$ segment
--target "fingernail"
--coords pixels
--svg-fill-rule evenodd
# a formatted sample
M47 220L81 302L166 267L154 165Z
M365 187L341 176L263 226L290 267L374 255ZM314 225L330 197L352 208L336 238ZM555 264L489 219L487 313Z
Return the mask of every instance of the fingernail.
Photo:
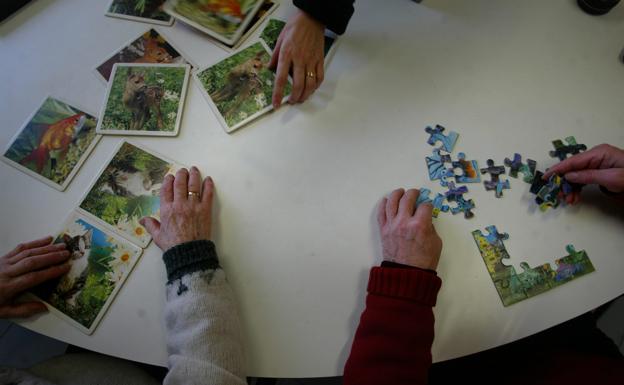
M210 182L213 183L213 180L211 176L209 176L207 177Z
M196 166L192 166L191 169L193 171L199 171L197 167Z

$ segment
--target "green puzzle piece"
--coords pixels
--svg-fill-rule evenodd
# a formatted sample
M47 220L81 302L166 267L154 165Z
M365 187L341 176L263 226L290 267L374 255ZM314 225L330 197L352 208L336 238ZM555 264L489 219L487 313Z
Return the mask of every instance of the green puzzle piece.
M506 233L499 234L495 226L487 226L488 235L484 235L480 230L474 230L472 234L504 306L508 306L523 300L542 293L595 270L585 251L576 251L572 245L567 245L566 249L569 255L555 260L557 270L552 270L550 264L545 264L532 268L525 262L521 263L523 272L518 274L513 266L505 266L502 260L510 258L503 241L509 237Z

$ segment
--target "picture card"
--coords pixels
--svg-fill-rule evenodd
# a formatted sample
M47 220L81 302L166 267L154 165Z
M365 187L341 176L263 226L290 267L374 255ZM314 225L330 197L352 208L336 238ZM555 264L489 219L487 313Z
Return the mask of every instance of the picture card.
M257 42L211 66L195 72L194 76L202 92L227 133L237 129L272 110L272 97L275 74L268 67L271 56L266 46L261 42ZM288 82L284 90L284 101L291 94L291 86Z
M107 9L106 15L108 16L137 21L155 24L167 25L169 26L173 24L175 18L163 11L163 5L166 0L113 0Z
M279 36L286 24L286 22L282 20L270 18L259 36L266 44L270 48L271 52L275 49ZM325 66L333 53L337 37L333 32L326 30L324 37L324 48Z
M147 215L158 219L160 214L160 189L165 176L170 173L174 173L182 167L163 157L137 145L123 140L112 158L102 170L80 203L79 208L83 213L92 218L99 220L108 230L116 232L137 245L146 248L152 238L138 221Z
M150 64L186 63L196 67L188 58L188 56L182 54L181 50L173 45L174 44L160 32L152 28L126 44L122 48L115 52L105 61L101 65L97 66L95 70L99 78L105 82L109 81L114 64L119 63L152 63Z
M124 64L116 63L113 67L104 104L101 111L96 133L119 135L170 136L177 136L179 129L190 72L190 64Z
M58 190L63 192L100 139L100 135L96 135L97 120L94 115L57 98L47 96L41 105L28 119L11 141L2 156L2 160L14 167Z
M264 2L261 0L229 0L225 1L203 0L168 0L164 6L164 10L171 15L185 23L190 25L220 41L228 45L232 46L239 40L245 29Z
M46 304L52 313L60 317L87 334L92 334L118 292L140 257L143 250L113 233L102 228L96 223L73 211L53 243L65 243L70 254L69 263L71 267L68 273L59 278L39 285L30 292Z

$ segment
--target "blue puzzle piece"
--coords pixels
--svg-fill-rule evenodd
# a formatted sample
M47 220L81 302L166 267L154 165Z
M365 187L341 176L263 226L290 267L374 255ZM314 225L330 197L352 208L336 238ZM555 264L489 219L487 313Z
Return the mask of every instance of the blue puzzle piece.
M416 206L417 206L424 203L431 203L432 201L429 197L431 190L430 190L426 188L420 188L420 193L416 202Z
M461 151L458 155L458 160L452 162L452 169L449 169L449 172L454 176L457 183L476 183L480 182L480 176L478 172L478 165L476 160L466 160L466 155ZM459 175L455 174L455 169L461 169L461 174Z
M426 157L426 162L430 180L436 180L440 179L445 176L447 171L444 163L451 163L451 158L449 154L440 154L441 148L435 148L432 153L432 156Z
M495 225L491 225L486 227L486 229L488 233L487 235L483 235L488 241L491 244L505 240L507 240L509 237L508 233L499 233Z
M524 175L523 180L527 183L532 183L536 172L536 163L534 160L528 159L526 164L522 163L522 158L520 154L516 153L515 152L513 160L505 157L504 164L510 168L509 175L514 178L518 178L518 171Z
M471 210L475 208L474 203L472 199L468 200L464 199L463 196L456 197L454 201L456 203L456 207L451 207L452 214L456 214L463 211L465 219L473 218L474 214Z
M442 134L445 129L442 125L436 125L435 128L428 126L425 129L426 132L431 135L427 142L429 144L433 146L436 142L440 141L444 150L448 152L452 152L455 144L458 138L458 133L451 131L446 135Z
M435 219L436 218L440 212L448 212L450 208L449 207L449 206L444 204L445 197L442 193L438 193L434 199L433 202L433 210L432 215Z

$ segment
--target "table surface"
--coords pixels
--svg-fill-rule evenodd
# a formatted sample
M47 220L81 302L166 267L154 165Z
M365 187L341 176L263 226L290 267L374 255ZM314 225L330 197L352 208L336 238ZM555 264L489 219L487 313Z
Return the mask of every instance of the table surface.
M224 267L237 296L244 327L250 375L274 377L315 377L341 374L363 306L369 267L379 262L380 244L373 212L379 198L396 187L425 186L437 191L441 188L428 179L424 158L431 152L424 126L439 123L461 134L455 149L484 164L489 157L499 162L516 152L536 160L541 170L555 162L548 155L553 139L574 135L589 146L607 142L624 147L624 66L617 58L624 44L624 5L601 17L587 16L571 1L428 1L421 5L408 1L360 0L350 26L329 66L324 84L306 104L284 108L230 135L225 134L195 84L190 85L180 135L176 138L133 138L140 143L183 164L197 164L202 171L213 176L217 184L215 241ZM477 207L472 221L446 214L434 222L445 243L438 271L444 282L436 309L435 361L454 358L508 343L575 317L623 293L624 213L609 205L594 189L585 191L585 204L542 213L535 209L527 184L511 179L512 188L499 200L480 185L468 185ZM94 0L38 0L0 26L1 142L6 144L47 93L72 101L98 112L106 91L92 69L118 47L148 28L146 24L104 17L106 2ZM152 242L93 335L85 335L51 314L20 322L23 326L69 343L111 355L158 365L167 364L163 318L165 272L158 249ZM58 192L5 164L1 164L0 249L8 250L21 241L56 232L122 138L105 136L65 192ZM588 251L597 272L507 308L503 308L470 232L492 224L511 235L506 245L516 269L523 260L534 266L565 255L566 243ZM228 55L198 32L178 22L172 27L158 27L200 66L207 65ZM284 4L277 12L287 16L292 6Z

